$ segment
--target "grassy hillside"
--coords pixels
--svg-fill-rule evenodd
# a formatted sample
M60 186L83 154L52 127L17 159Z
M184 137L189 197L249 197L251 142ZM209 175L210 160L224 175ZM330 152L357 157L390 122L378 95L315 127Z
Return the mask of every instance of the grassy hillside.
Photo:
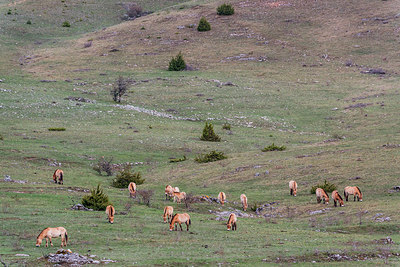
M314 261L326 264L367 265L398 264L400 239L398 206L400 194L391 188L398 186L400 137L398 126L399 108L399 1L231 1L236 10L233 16L218 16L215 11L220 1L137 1L144 9L155 13L130 21L122 21L124 3L112 1L8 1L0 1L0 205L0 255L5 264L31 265L44 264L38 257L54 252L61 240L54 239L55 248L34 247L35 237L46 227L64 226L68 231L70 250L116 261L115 265L185 265L222 264L259 265L269 263L309 265ZM103 156L116 164L133 163L135 171L141 171L146 181L139 189L155 190L150 207L128 198L128 190L110 187L111 177L99 175L92 167ZM364 194L363 202L348 202L341 208L318 204L309 189L325 180L336 184L341 195L345 186L358 185ZM69 208L99 183L103 185L117 211L114 225L107 224L104 212L73 211ZM195 203L190 208L164 200L164 188L168 183L188 193L216 197L221 190L227 194L228 203L223 207L216 203ZM251 208L276 201L259 216L250 208L243 217L238 217L238 232L226 232L226 217L214 213L239 209L241 193L247 194ZM193 217L190 232L168 232L168 225L162 223L162 210L165 205L172 205L176 212L187 212ZM112 102L110 91L119 75L134 81L120 104ZM222 161L200 164L193 160L198 155L213 150L223 151L229 157ZM167 72L168 63L180 51L193 71ZM205 121L212 122L221 142L199 141ZM59 162L65 174L65 185L52 184L52 175ZM199 33L195 26L203 15L211 23L212 31ZM289 196L289 180L296 180L299 186L297 198ZM261 152L263 147L273 144L287 146L285 151ZM184 156L189 159L179 163L169 163L169 159ZM22 183L2 181L6 175ZM231 131L221 129L224 123L231 123ZM64 127L66 131L48 131L52 127ZM393 238L394 244L384 244L387 236ZM67 20L72 24L68 29L60 25ZM371 70L382 70L386 74L370 74ZM74 97L86 98L87 102L73 101ZM31 255L27 257L14 256L19 253Z

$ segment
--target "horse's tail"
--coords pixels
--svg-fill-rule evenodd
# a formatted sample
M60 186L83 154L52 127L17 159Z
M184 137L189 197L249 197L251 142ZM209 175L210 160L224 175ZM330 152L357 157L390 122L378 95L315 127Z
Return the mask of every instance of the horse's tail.
M60 171L60 176L59 180L62 181L63 181L63 171Z
M191 225L191 219L189 217L189 225Z
M56 174L57 170L55 170L53 176L53 180L56 181Z
M65 233L65 241L67 244L68 240L68 236L66 231Z

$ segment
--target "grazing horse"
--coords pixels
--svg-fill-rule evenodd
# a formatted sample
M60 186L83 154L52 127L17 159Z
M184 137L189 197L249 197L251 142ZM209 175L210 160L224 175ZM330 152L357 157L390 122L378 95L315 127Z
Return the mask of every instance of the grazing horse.
M130 197L135 198L136 198L136 184L133 182L131 182L128 187L130 193Z
M362 202L362 194L360 188L356 186L346 186L344 190L344 196L346 199L347 202L348 200L349 195L354 195L354 201L356 201L356 196L357 198L357 200Z
M63 171L60 169L56 169L53 175L53 179L56 184L57 182L57 178L58 180L58 182L59 184L63 184Z
M41 244L43 239L46 238L46 247L48 247L48 240L50 240L51 247L52 245L53 247L52 238L55 238L61 236L61 247L66 246L67 246L67 244L68 238L66 229L62 227L57 227L55 228L47 228L45 229L38 235L36 243L36 247L40 247Z
M113 224L114 221L115 209L112 205L108 205L106 208L105 214L106 213L108 217L109 223Z
M181 201L185 199L186 197L186 193L184 192L173 192L174 202L181 203Z
M297 185L296 181L293 181L293 180L289 182L290 194L291 195L296 196L297 192Z
M237 220L237 216L233 213L231 213L228 220L227 225L227 229L229 232L232 228L232 232L233 231L237 230L237 223L236 225Z
M177 224L178 224L183 232L181 224L184 223L187 225L187 231L189 231L189 225L191 225L191 221L190 216L186 213L182 213L184 214L175 214L172 218L170 224L170 229L168 230L172 231L175 224L175 231L177 231Z
M220 192L218 195L218 199L220 202L223 207L224 205L225 200L226 202L226 196L224 192Z
M173 187L171 185L167 185L165 189L165 196L167 201L167 196L170 200L173 195L173 191L174 193Z
M334 206L337 207L337 202L341 203L340 204L340 207L344 207L343 199L342 198L338 192L337 190L334 190L331 195L334 202Z
M242 206L244 211L246 211L248 206L247 202L247 198L245 194L241 194L240 198L241 200Z
M322 200L324 204L329 204L329 197L326 193L322 188L317 188L316 190L317 202L320 203L321 201Z
M166 206L164 209L163 217L164 221L164 223L167 223L167 219L169 224L170 220L171 221L173 213L173 207L171 206Z

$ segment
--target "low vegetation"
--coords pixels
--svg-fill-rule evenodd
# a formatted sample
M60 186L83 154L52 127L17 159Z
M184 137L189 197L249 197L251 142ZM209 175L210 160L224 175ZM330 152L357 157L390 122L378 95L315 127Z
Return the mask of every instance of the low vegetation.
M322 188L325 192L329 193L335 191L333 190L337 190L337 186L336 185L325 180L323 184L319 184L312 186L311 190L310 191L311 194L315 194L317 188Z
M210 31L211 30L211 26L209 22L207 21L205 17L202 17L199 22L197 29L200 32Z
M69 21L65 21L62 23L62 27L71 27L71 25Z
M263 152L274 151L282 151L286 150L286 146L278 146L273 143L272 144L262 149Z
M220 15L224 15L226 16L235 14L234 13L234 8L231 4L227 4L225 3L221 5L217 8L217 14Z
M187 159L185 155L183 157L179 158L174 158L170 159L170 161L168 162L173 163L182 162L187 160Z
M154 193L154 191L152 190L137 190L137 197L138 195L137 201L138 199L139 204L142 203L150 207L152 198Z
M199 163L204 163L217 161L222 160L227 158L223 152L218 152L214 150L210 152L205 154L201 154L197 156L196 155L195 161Z
M111 94L114 101L120 103L122 99L122 96L125 95L128 89L129 85L129 80L124 78L121 76L119 76L119 77L116 81L111 91Z
M66 131L66 128L62 127L51 127L53 128L48 128L48 131Z
M179 52L177 56L172 58L169 63L168 71L182 71L186 69L186 64L184 60L183 56L181 52Z
M93 166L93 170L97 171L101 176L102 172L105 172L107 176L112 176L113 174L113 167L111 161L112 163L113 158L108 159L107 161L103 155L99 160L96 165Z
M214 128L212 124L207 122L206 122L205 126L204 126L202 135L200 138L200 140L205 141L216 142L220 142L221 140L221 138L214 132Z
M123 5L126 11L126 14L130 19L134 18L139 17L142 15L143 11L142 7L136 3L127 3Z
M133 182L137 184L135 185L140 185L144 183L145 181L146 180L142 178L142 176L140 172L132 172L131 167L130 165L125 165L122 171L120 171L112 181L112 186L118 188L127 188L129 184L129 183Z
M103 189L99 183L96 188L91 189L91 190L90 194L83 197L82 200L82 204L86 207L94 210L99 211L105 210L107 206L111 204L109 201L108 195L104 193Z

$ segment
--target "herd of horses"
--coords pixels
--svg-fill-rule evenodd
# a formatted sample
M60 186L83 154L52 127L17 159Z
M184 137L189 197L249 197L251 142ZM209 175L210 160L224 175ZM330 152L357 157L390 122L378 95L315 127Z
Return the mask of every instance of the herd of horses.
M186 224L188 232L191 224L190 214L184 213L179 213L173 214L174 210L172 206L165 206L164 208L163 217L164 223L169 223L169 231L177 230L179 224L181 231L183 231L182 224ZM62 227L57 227L55 228L46 228L38 235L36 245L38 248L41 244L43 239L46 238L46 248L48 244L49 239L52 247L52 238L59 237L61 236L61 247L66 246L67 244L68 238L66 229ZM179 187L173 187L170 185L165 186L165 198L171 200L173 197L173 201L180 204L186 197L186 192L180 192ZM362 201L362 193L358 186L348 186L344 188L344 196L347 202L350 195L354 195L354 200ZM329 197L323 188L317 188L315 194L316 192L317 203L329 204ZM237 230L237 217L235 213L230 213L226 226L228 231L232 230L233 231ZM334 190L331 195L336 208L338 202L341 208L344 206L344 202L338 191ZM107 216L109 223L113 224L114 222L115 209L112 205L108 205L105 212ZM61 169L57 169L52 176L55 183L63 184L63 172ZM297 197L297 183L293 180L289 182L290 195ZM131 182L128 187L130 197L136 198L137 188L135 183ZM248 204L246 194L241 194L240 198L243 210L247 211ZM223 192L219 192L218 196L218 200L223 207L226 200L226 194Z

